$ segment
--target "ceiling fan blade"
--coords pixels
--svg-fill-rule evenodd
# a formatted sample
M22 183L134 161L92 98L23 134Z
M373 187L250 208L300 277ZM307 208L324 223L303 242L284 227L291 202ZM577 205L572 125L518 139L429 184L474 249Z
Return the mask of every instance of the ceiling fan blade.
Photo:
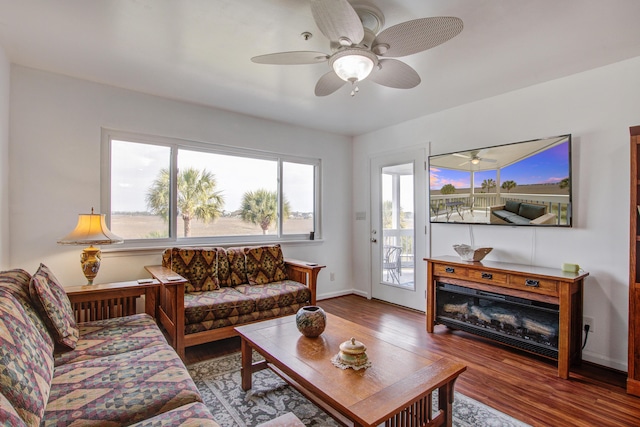
M449 40L459 34L463 28L463 21L456 17L429 17L409 21L395 25L384 30L379 34L373 44L373 50L381 56L390 57L400 57L420 52L437 46ZM376 45L382 46L376 50Z
M498 161L495 159L483 158L479 158L480 161L491 163L495 163Z
M470 161L468 160L464 162L459 164L458 166L460 166L464 165L468 163L470 163Z
M453 153L452 156L460 157L462 158L469 159L470 157L466 155L459 153Z
M393 59L381 59L378 63L378 67L374 67L373 71L369 77L374 82L387 87L402 89L408 89L417 86L421 81L420 77L416 71L411 67L403 62Z
M268 54L252 57L251 61L255 63L279 65L296 65L313 64L323 62L328 59L329 55L321 52L305 51L293 51L289 52L284 52Z
M311 7L312 14L317 25L323 34L333 42L346 46L354 45L360 43L364 37L364 30L360 19L353 7L345 0L311 0Z
M334 71L330 71L322 76L318 81L315 88L315 96L326 96L331 94L343 86L347 82L338 77Z

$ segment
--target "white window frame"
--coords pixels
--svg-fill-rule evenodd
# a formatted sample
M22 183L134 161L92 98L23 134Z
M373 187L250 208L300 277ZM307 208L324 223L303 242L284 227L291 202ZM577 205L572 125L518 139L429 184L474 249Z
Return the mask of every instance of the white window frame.
M177 167L178 153L179 149L208 153L275 161L277 162L278 221L277 234L263 235L188 237L178 237L177 228L177 215L171 214L169 218L169 237L150 239L126 239L122 247L128 249L132 247L160 247L170 245L177 246L243 244L310 240L310 234L283 234L283 227L283 170L282 163L287 162L314 166L314 199L313 208L314 240L322 240L321 187L322 160L318 158L311 158L212 143L206 143L174 138L149 135L103 128L101 142L101 210L106 213L106 223L110 227L111 221L111 144L113 140L170 147L170 168L171 182L170 211L174 213L177 203Z

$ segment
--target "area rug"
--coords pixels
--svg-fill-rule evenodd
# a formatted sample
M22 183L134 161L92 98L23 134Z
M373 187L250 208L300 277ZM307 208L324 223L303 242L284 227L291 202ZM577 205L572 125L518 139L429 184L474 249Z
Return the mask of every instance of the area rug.
M253 374L252 389L247 392L242 391L240 373L241 361L240 352L201 362L188 366L189 371L206 404L221 427L252 427L292 411L306 426L332 427L340 425L269 369L262 370ZM526 427L527 425L503 413L455 391L453 410L453 426L465 427L494 426L507 427ZM254 361L260 357L254 354Z

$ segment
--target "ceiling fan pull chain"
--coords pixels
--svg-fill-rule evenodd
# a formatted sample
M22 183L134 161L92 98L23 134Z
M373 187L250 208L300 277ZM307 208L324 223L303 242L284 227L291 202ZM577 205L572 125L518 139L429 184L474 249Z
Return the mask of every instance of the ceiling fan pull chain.
M359 88L357 84L357 80L353 80L355 81L352 81L352 86L354 86L350 94L352 96L350 97L354 97L359 91Z

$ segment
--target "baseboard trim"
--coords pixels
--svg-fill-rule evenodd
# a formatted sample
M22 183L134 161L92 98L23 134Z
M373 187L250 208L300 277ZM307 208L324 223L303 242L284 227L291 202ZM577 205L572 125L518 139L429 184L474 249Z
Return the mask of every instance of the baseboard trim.
M335 298L343 296L351 295L355 295L370 299L369 295L365 292L354 289L350 289L348 290L343 290L335 292L329 293L318 294L316 299L319 300Z
M611 369L617 371L625 373L627 372L627 364L620 362L586 351L582 350L582 361L590 363L590 364Z
M408 307L403 306L395 303L390 302L375 298L371 298L374 300L383 304L386 304L394 306L402 309L407 310L424 315L426 315L426 312L424 311Z
M605 365L589 361L583 359L581 362L583 365L587 365L607 371L612 373L613 374L617 374L625 376L627 376L627 371L625 370L621 370Z

